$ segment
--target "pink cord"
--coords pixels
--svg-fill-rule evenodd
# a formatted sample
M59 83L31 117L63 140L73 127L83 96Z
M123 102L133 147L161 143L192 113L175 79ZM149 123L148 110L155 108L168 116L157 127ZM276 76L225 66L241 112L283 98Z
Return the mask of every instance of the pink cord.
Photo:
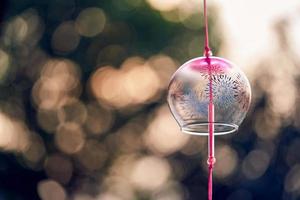
M208 200L212 200L212 196L213 190L212 191L213 185L213 179L212 181L213 177L213 165L209 165L209 169L208 184Z
M209 41L208 26L207 10L206 0L204 0L204 16L205 32L205 43L204 54L207 58L208 57L212 54L211 50L209 46Z
M213 192L213 168L216 161L215 157L214 156L214 106L213 101L212 80L212 73L209 56L213 55L209 46L208 26L207 9L206 0L204 0L204 11L205 31L205 42L204 55L206 56L208 65L209 67L209 96L208 117L208 122L209 120L208 127L209 131L208 144L208 161L207 159L209 173L208 176L208 200L212 200Z
M212 180L213 172L213 168L216 161L215 157L214 156L214 106L212 102L211 103L210 101L208 110L209 122L209 128L208 147L208 161L207 159L209 173L208 180L208 200L212 200L213 188L213 178Z

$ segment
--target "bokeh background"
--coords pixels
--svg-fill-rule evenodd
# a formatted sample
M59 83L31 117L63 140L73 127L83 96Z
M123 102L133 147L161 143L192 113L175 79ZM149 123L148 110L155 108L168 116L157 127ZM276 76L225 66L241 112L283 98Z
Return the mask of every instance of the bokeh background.
M206 167L207 138L181 134L166 105L166 89L172 73L184 62L194 57L201 56L203 51L203 33L202 0L1 0L0 6L0 200L195 200L207 198L207 171ZM244 1L234 0L210 0L209 5L210 41L214 54L227 58L238 64L250 79L253 95L249 114L237 133L216 138L216 151L217 161L214 177L214 199L231 200L259 200L263 199L294 200L300 199L300 95L300 2L296 0L283 1L261 0Z

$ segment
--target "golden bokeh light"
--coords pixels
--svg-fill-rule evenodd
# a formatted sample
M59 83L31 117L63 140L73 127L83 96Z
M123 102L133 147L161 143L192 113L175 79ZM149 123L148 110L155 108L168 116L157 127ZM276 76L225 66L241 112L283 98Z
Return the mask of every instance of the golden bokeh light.
M102 193L104 194L100 194L97 199L98 200L122 200L124 199L112 193Z
M85 194L84 194L78 193L80 194L75 194L73 198L71 199L76 200L97 200L95 198L89 195Z
M38 123L40 127L49 133L53 133L57 128L60 122L59 123L58 113L57 109L38 109L37 116Z
M98 135L103 133L107 131L112 125L114 121L114 116L109 110L99 106L99 105L95 103L91 103L87 105L87 118L84 125L87 130L91 133L95 135Z
M20 45L25 39L27 35L28 31L28 24L25 19L21 16L16 16L12 21L7 24L5 32L5 36L4 40L7 45Z
M256 179L262 176L265 172L269 166L270 162L270 155L266 152L262 150L254 150L250 152L244 160L242 164L242 171L245 176L249 179Z
M147 0L147 1L150 5L152 7L155 9L159 10L160 11L169 11L175 9L179 6L182 1L183 0L163 0L165 1L157 0Z
M169 164L165 159L156 157L154 156L146 156L137 160L132 169L130 179L132 183L136 188L140 190L151 191L159 188L163 186L168 180L171 173L171 168Z
M167 106L163 106L156 112L154 118L150 123L144 136L144 142L150 150L154 152L159 154L166 155L173 153L181 149L189 141L190 135L185 134L181 133L180 129L175 120L172 116Z
M3 41L6 46L15 47L24 47L27 45L34 46L40 39L43 33L44 29L44 25L38 13L35 9L31 8L29 8L23 12L13 18L4 24L3 39Z
M59 108L58 111L58 118L61 123L70 122L76 123L79 124L83 124L85 121L87 117L87 111L85 106L82 102L75 98L69 98L64 104L64 105Z
M30 144L29 135L29 131L25 124L19 121L12 119L4 114L0 112L0 148L7 151L17 151L22 152L26 151Z
M123 197L123 199L134 199L135 197L135 192L132 186L129 182L129 180L123 177L115 175L111 175L113 176L108 176L104 181L102 185L101 190L104 191L115 194L121 197Z
M124 107L136 105L148 102L156 95L160 87L159 83L159 79L152 67L144 63L138 58L131 58L125 61L120 70L118 70L110 66L100 67L93 75L91 81L91 89L93 93L99 100L108 105L117 108L124 108Z
M48 177L62 184L67 184L70 180L72 176L73 171L73 167L72 163L70 159L62 155L57 154L53 154L55 155L48 156L44 164L44 168Z
M30 136L30 143L29 145L23 153L22 155L25 161L25 163L28 167L33 168L40 167L40 165L45 157L47 152L46 151L44 142L40 136L36 133L31 133Z
M160 89L166 89L169 83L169 81L171 78L171 77L176 70L178 65L171 57L161 54L153 56L148 60L149 65L154 69L158 76L160 81L159 80L160 84L159 85Z
M65 189L58 183L57 182L50 179L46 180L44 180L38 183L37 189L38 191L39 197L43 200L65 200L67 199L67 195Z
M8 54L4 51L1 49L0 50L0 82L2 82L6 75L8 71L9 67L11 60L10 62L10 58L9 54Z
M73 154L80 151L83 147L85 142L85 135L82 129L78 124L69 122L68 123L64 123L59 126L55 135L55 143L60 150L65 153L69 154Z
M187 143L185 144L181 150L182 153L186 155L193 155L204 152L207 147L207 138L203 137L193 136L189 136L191 137Z
M119 148L121 152L126 153L133 153L143 148L143 143L141 137L140 139L140 134L145 131L144 130L143 122L142 122L138 120L134 120L130 122L129 122L118 130L114 135L116 137L112 137L109 139L113 140L112 143Z
M259 138L266 139L270 140L278 136L279 132L278 128L280 127L282 122L281 121L279 115L278 115L274 113L269 110L263 112L261 111L257 111L255 119L255 122L254 127Z
M42 70L41 75L42 79L43 77L47 78L52 79L57 82L64 91L70 91L78 86L79 82L79 79L81 75L78 66L72 61L68 59L49 59L45 64Z
M106 22L106 17L104 12L102 9L95 7L89 7L91 8L87 8L80 12L80 13L76 20L76 26L77 30L79 33L80 34L87 37L91 37L95 36L101 32L102 32L105 26Z
M77 47L80 41L80 36L77 32L75 28L75 23L72 21L66 21L59 25L52 36L52 40L51 41L52 47L55 51L63 53L68 53L74 51Z
M91 79L91 89L94 95L106 104L110 106L117 107L122 107L126 106L130 103L130 99L127 98L127 94L125 94L123 86L123 79L122 72L117 70L110 66L106 66L98 69L93 75Z
M109 170L109 173L110 177L117 177L118 180L119 178L129 183L129 182L131 175L129 172L133 169L133 167L138 159L140 158L140 155L136 154L120 154L114 161L112 165ZM110 182L111 180L111 179L108 179L104 181L106 181ZM112 179L113 180L115 180L115 178Z
M36 81L32 90L32 95L34 103L40 108L47 110L56 109L60 107L65 104L69 96L74 95L74 90L78 90L79 81L80 73L75 63L69 60L65 59L51 59L43 65L42 74L38 81Z
M169 182L160 188L151 195L153 197L150 199L161 200L184 200L184 192L182 187L179 183L170 181Z
M236 151L228 145L218 145L216 148L216 157L217 161L215 166L214 173L218 178L225 178L229 176L234 173L234 171L237 167L239 160Z
M160 86L158 77L151 67L145 64L146 65L138 66L134 67L131 69L125 74L124 83L125 90L129 97L135 104L139 104L144 102L148 100L155 95L158 90Z
M90 139L88 140L87 140L84 146L81 150L82 151L78 152L76 156L81 165L88 170L92 171L101 169L103 166L107 158L108 154L106 149L105 146L95 140Z

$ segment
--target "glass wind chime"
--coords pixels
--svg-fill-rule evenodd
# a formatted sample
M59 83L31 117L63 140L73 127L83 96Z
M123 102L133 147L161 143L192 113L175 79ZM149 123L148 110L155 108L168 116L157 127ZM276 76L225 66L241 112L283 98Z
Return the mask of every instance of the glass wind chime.
M207 11L206 0L204 0L205 41L204 56L192 59L182 65L174 74L170 82L168 92L168 102L171 112L181 128L182 132L189 134L208 136L208 161L207 159L209 173L208 178L208 199L212 200L212 177L214 165L216 161L214 154L214 136L228 134L236 131L244 119L250 105L251 93L250 83L242 71L231 62L225 59L218 57L214 57L209 46Z

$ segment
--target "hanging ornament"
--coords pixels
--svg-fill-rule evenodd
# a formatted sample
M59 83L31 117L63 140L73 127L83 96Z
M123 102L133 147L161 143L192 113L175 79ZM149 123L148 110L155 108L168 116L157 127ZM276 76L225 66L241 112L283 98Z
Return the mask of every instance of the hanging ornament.
M208 199L212 200L212 178L213 168L216 161L214 154L214 136L232 133L237 130L245 117L250 104L251 94L251 90L249 82L247 78L242 71L231 62L223 58L213 56L209 46L207 11L206 0L204 0L205 39L204 56L192 59L183 64L174 74L170 82L168 92L168 102L171 112L181 128L183 133L198 135L204 135L208 136L208 160L207 160L209 172L208 183Z

